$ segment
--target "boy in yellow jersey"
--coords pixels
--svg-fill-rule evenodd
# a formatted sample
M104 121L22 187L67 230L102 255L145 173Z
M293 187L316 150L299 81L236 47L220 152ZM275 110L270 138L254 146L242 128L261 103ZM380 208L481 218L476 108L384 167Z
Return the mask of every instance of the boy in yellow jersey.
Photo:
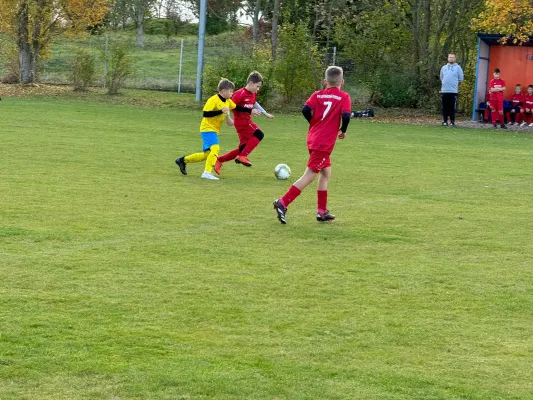
M203 145L202 152L192 154L178 158L175 162L183 175L187 175L186 164L191 163L200 162L206 159L205 169L201 176L202 179L213 180L220 180L212 174L213 168L218 156L220 148L218 138L224 118L227 117L227 126L233 126L233 121L228 112L236 107L235 103L231 99L235 86L232 82L226 79L222 79L218 85L218 93L209 98L203 108L203 117L200 128L200 133L203 140Z

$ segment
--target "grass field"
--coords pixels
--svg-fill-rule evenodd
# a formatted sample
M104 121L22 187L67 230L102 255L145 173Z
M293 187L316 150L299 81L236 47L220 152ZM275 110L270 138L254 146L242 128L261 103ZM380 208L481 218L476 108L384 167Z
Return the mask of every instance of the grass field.
M283 161L293 168L292 182L302 173L306 161L305 122L301 116L278 115L274 121L259 119L267 138L250 157L255 165L249 169L233 164L225 165L221 182L200 181L201 165L189 165L189 176L181 176L173 161L176 157L200 149L198 112L56 99L4 99L0 105L0 399L288 399L455 399L533 399L533 264L532 260L533 136L514 132L399 125L353 120L346 141L339 142L334 153L329 207L338 219L323 225L314 220L316 193L310 186L289 209L286 227L277 222L271 201L285 192L291 182L275 180L273 166ZM226 126L220 139L223 151L236 145L236 134Z

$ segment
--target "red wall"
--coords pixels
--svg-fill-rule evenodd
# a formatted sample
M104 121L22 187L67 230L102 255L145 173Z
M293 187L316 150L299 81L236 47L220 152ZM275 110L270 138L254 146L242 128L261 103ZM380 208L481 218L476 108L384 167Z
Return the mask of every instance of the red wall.
M490 48L490 55L488 77L489 83L493 76L493 70L498 67L501 72L500 78L505 81L507 90L504 93L504 98L509 100L514 91L515 85L519 83L522 85L522 92L525 93L528 85L533 84L533 47L493 45Z

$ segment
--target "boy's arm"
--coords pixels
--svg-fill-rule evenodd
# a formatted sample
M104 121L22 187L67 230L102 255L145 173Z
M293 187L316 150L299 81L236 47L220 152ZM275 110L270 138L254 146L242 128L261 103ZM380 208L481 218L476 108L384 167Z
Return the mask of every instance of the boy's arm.
M216 108L216 104L212 97L208 99L203 108L203 117L204 117L208 118L217 116L223 114L223 110L215 110Z
M271 119L275 117L274 116L265 111L263 107L257 102L256 101L253 107L255 107L253 108L259 110L262 115L263 113L266 117Z
M318 92L314 92L305 103L301 111L303 115L310 124L311 121L314 107L316 106L316 93Z
M341 125L340 132L338 136L339 139L344 139L346 131L351 119L351 99L349 95L347 95L344 100L344 102L342 108L342 112Z
M223 114L223 111L221 110L215 110L213 111L203 111L203 117L204 117L208 118L217 116Z
M306 120L310 123L312 118L312 110L310 106L306 104L307 105L304 105L301 111Z

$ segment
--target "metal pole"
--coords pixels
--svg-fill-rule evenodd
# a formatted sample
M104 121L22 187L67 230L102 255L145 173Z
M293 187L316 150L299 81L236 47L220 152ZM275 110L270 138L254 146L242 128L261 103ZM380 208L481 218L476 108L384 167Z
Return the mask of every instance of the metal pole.
M205 33L206 23L206 12L207 0L201 0L200 3L199 29L198 50L197 80L196 81L196 102L200 102L202 99L202 76L203 70L204 48Z
M333 49L333 64L331 65L336 65L336 46L334 46Z
M181 93L181 88L182 70L182 65L183 53L184 43L184 39L181 39L180 61L179 66L178 88L178 93Z

